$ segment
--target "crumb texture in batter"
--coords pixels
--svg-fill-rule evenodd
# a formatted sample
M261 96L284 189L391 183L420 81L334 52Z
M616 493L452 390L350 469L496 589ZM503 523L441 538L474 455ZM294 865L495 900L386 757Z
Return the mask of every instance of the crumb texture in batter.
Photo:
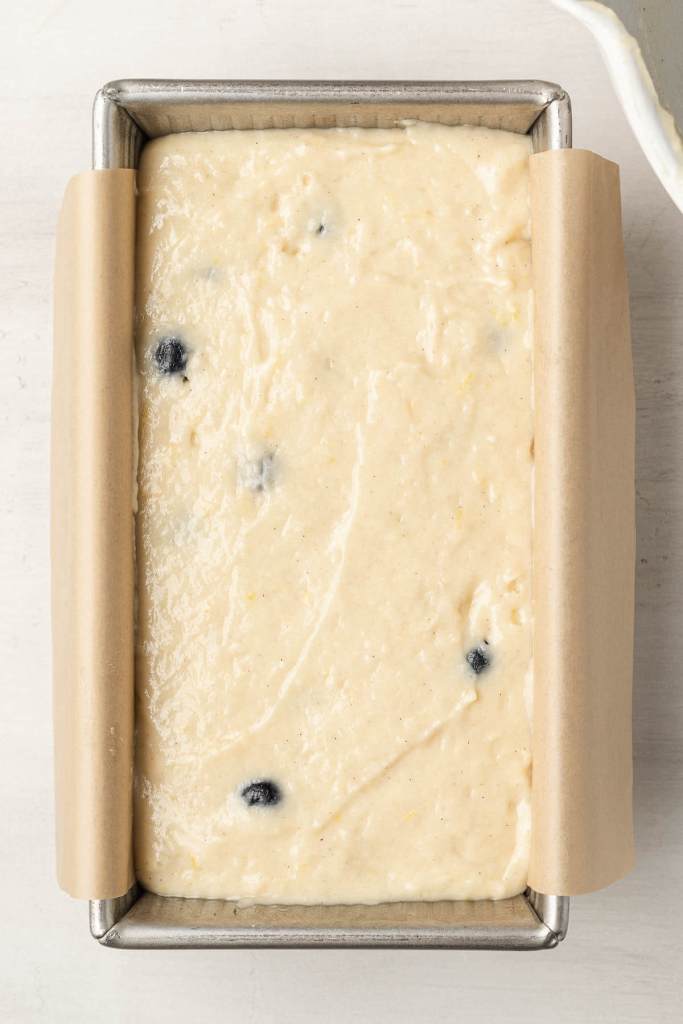
M159 894L316 903L510 896L525 888L530 834L531 552L532 440L528 138L502 132L417 124L389 130L232 131L168 136L146 145L139 170L136 349L139 378L137 721L135 848L138 878Z

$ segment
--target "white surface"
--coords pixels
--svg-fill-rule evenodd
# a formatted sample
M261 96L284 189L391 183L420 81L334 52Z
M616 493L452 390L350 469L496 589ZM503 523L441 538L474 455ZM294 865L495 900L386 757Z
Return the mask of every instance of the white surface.
M591 36L545 0L350 0L346 4L308 0L205 0L200 4L124 0L119 5L78 1L32 2L1 6L0 118L4 156L0 172L1 419L0 626L3 671L0 734L1 849L3 888L0 972L0 1019L10 1022L150 1021L337 1022L481 1021L486 1022L669 1022L680 1018L683 847L683 702L679 669L682 660L683 500L683 221L645 161L621 112ZM126 953L101 949L88 935L85 907L57 891L53 871L48 576L48 449L50 357L50 295L54 229L59 198L69 174L89 165L90 98L106 79L135 75L193 77L546 77L561 82L574 99L575 145L593 148L620 163L631 287L638 402L638 516L639 542L635 733L638 867L630 877L602 893L574 900L568 939L558 950L539 954L335 951Z

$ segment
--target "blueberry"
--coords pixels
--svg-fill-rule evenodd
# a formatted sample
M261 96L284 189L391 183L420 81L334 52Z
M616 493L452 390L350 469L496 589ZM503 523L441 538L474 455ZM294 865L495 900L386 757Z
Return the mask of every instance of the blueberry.
M269 780L259 780L246 785L241 791L241 796L248 806L270 806L275 805L281 801L282 797L281 791L277 784Z
M241 468L241 479L244 486L249 490L255 493L261 493L273 486L276 474L276 460L274 451L267 451L259 458L245 461Z
M481 644L469 651L466 655L466 661L477 676L489 667L491 661L488 642L484 640Z
M154 359L160 372L164 374L175 374L183 372L187 367L188 354L183 341L177 337L162 337L158 343L154 355Z

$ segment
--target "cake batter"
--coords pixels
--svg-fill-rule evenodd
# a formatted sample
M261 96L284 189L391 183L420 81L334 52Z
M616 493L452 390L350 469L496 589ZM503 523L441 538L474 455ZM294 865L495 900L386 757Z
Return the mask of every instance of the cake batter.
M274 130L171 135L146 145L138 177L137 365L139 377L137 724L135 848L138 878L151 891L169 895L315 903L511 896L526 886L530 830L531 544L532 434L528 137L487 129L411 124L391 130Z

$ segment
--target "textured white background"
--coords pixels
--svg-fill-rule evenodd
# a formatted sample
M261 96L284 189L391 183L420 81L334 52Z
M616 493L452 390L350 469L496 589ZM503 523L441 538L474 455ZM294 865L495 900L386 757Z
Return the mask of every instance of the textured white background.
M1 870L0 1019L4 1021L97 1021L372 1022L444 1021L665 1022L681 1019L681 870L683 863L683 704L680 678L683 548L683 221L652 174L629 131L590 36L546 0L205 0L126 0L104 3L93 0L9 0L0 4L0 425L0 624L3 710L0 714ZM57 891L53 869L48 572L48 465L51 280L55 219L66 178L89 165L90 101L102 82L125 76L385 78L548 78L566 86L573 99L576 145L593 148L620 163L631 290L638 405L638 555L635 732L638 867L633 875L603 893L574 900L568 940L556 951L533 954L365 951L114 952L100 948L88 935L86 908Z

